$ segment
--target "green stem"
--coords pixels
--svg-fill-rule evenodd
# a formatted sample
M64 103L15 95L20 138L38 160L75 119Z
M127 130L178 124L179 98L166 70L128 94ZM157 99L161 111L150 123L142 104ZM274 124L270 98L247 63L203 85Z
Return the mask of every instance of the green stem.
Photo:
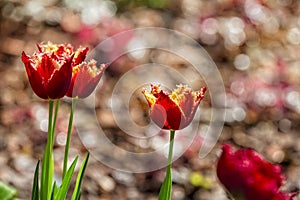
M54 104L53 100L49 100L49 107L48 126L48 134L47 143L45 148L44 157L43 155L42 169L41 186L40 195L41 199L43 199L47 200L50 195L52 179L51 173L52 175L50 164L51 166L52 150L52 145L51 147L52 141L52 137L53 139L52 132L52 128L53 108L53 104Z
M53 129L52 131L53 127L52 125L53 121L53 110L54 102L53 100L49 100L49 109L48 124L48 133L47 146L50 141L51 143L49 144L52 144L53 138Z
M73 121L74 112L77 98L72 98L72 104L70 114L68 128L66 144L65 149L64 158L63 169L62 178L63 180L67 171L68 158L70 142L72 129Z
M172 164L172 160L173 148L174 142L175 130L170 130L170 143L169 147L168 162L167 171L171 171Z
M163 183L161 187L159 195L158 200L171 200L172 182L172 160L173 148L174 142L175 130L170 130L170 140L168 158L168 164L166 170L166 175Z
M56 103L54 118L52 128L52 133L51 148L53 149L54 142L54 138L55 134L56 124L58 113L58 112L60 105L60 99L58 99L57 98Z
M54 140L58 111L60 104L60 99L58 99L57 98L55 107L54 116L53 115L53 108L54 102L53 100L49 100L49 107L48 136L46 148L45 157L44 155L45 162L43 167L46 172L45 175L45 181L44 179L46 192L44 194L45 199L50 199L51 195L53 177L54 167L53 150Z

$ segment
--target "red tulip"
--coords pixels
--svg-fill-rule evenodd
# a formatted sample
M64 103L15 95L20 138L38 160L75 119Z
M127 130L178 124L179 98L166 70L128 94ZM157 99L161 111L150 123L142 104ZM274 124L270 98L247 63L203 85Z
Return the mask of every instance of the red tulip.
M160 85L151 85L151 93L144 89L143 92L150 107L150 116L153 121L160 127L164 129L173 130L177 130L182 129L189 125L194 117L198 106L203 98L206 88L204 87L199 92L193 92L188 86L184 85L180 85L170 94L160 89Z
M252 149L242 149L237 151L233 154L231 146L224 144L223 147L223 151L217 165L217 175L219 179L226 189L231 193L234 198L241 200L291 200L297 193L284 193L279 189L283 183L285 176L281 172L280 166L272 164L262 159L262 157Z
M72 74L72 70L71 63L73 58L73 54L68 57L61 57L59 58L53 54L47 53L41 52L43 53L34 53L31 57L27 55L23 51L22 56L22 60L25 66L28 77L32 88L36 95L43 99L57 99L61 98L65 95L69 88L71 80Z
M106 64L101 64L99 68L96 65L96 60L92 60L87 63L85 62L73 67L72 79L70 87L66 95L66 96L70 97L74 97L85 98L91 94L94 90L99 82L102 75L107 66Z
M87 48L89 47L80 47L76 50L74 52L74 47L70 44L53 44L50 42L47 43L49 44L37 44L37 46L40 52L51 53L58 59L63 58L61 59L69 58L73 56L72 65L73 66L79 65L79 64L83 62L89 49Z

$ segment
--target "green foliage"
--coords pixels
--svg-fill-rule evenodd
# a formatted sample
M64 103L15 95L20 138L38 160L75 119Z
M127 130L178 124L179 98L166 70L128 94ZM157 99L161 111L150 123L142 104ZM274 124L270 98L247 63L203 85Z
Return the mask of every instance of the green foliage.
M78 157L77 156L71 165L64 178L62 182L62 184L55 196L54 199L55 200L59 200L66 199L66 197L70 184L75 167L78 159Z
M171 169L168 168L166 174L166 176L163 183L159 194L159 198L157 199L162 200L169 200L171 199L172 183L172 174Z
M82 163L80 170L77 177L76 183L72 197L72 200L79 200L80 198L81 192L80 190L83 177L85 169L86 169L87 163L89 158L89 154L88 152L83 162Z
M30 199L35 200L39 200L39 181L38 183L39 179L39 166L40 162L39 160L36 166L34 177L34 181L32 191L32 198Z
M72 178L76 164L78 160L78 157L76 157L67 172L63 174L62 183L59 188L55 181L53 185L54 162L53 157L53 149L55 130L58 112L60 102L61 101L57 100L54 114L53 116L53 101L49 99L49 115L48 134L48 138L43 158L42 166L41 179L41 186L39 191L39 161L36 167L32 192L32 200L62 200L66 198L68 191ZM83 162L77 178L75 189L74 199L79 200L80 198L80 188L84 172L88 161L89 153L88 153ZM70 135L72 125L73 117L70 117L69 128L68 132ZM66 153L64 161L68 161L68 155ZM74 109L73 104L72 106L72 112Z
M138 7L144 7L158 9L162 9L167 8L168 4L169 4L169 0L115 0L117 6L119 11L124 11L134 9Z
M51 199L51 200L55 200L54 199L58 192L58 188L56 182L54 182L52 190Z
M7 185L1 181L0 182L0 199L3 200L17 200L17 198L15 196L17 195L17 191L16 189L12 187Z

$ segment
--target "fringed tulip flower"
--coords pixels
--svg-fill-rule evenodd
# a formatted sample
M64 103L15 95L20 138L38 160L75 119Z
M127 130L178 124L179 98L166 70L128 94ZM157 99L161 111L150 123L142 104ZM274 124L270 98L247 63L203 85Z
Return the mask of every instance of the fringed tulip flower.
M74 160L69 168L68 167L70 140L71 136L76 98L72 98L72 104L69 119L64 158L62 178L62 182L60 189L64 189L63 191L58 189L53 180L54 171L53 170L54 163L53 154L53 147L55 136L58 112L60 104L60 98L64 97L70 89L71 86L75 88L74 83L71 84L73 71L74 73L75 70L77 78L81 84L85 86L84 91L80 88L74 91L81 93L77 95L86 95L86 93L94 89L94 84L99 81L102 71L99 72L95 67L95 63L92 62L87 64L82 62L84 61L88 48L80 48L74 51L72 45L62 45L64 44L54 45L50 42L46 45L37 44L39 52L29 56L24 52L22 52L22 60L25 66L29 81L33 90L40 98L48 100L49 106L48 131L48 136L43 158L42 163L42 176L39 181L39 165L40 161L38 161L34 174L34 181L32 189L32 199L39 199L48 200L53 198L58 199L66 199L66 197L71 178L78 159L78 157ZM80 171L81 176L76 180L76 187L73 192L72 199L80 199L80 190L82 179L89 156L89 152L81 164ZM54 108L54 98L56 103ZM57 191L55 196L53 191ZM89 79L85 78L89 75Z
M37 44L37 46L40 52L50 53L57 57L57 59L62 58L68 58L72 56L73 56L72 65L73 66L79 65L79 64L83 62L89 49L87 48L89 47L79 47L78 49L74 50L74 47L70 44L53 44L50 42L47 43L49 44Z
M252 149L242 149L232 153L232 147L227 144L223 145L223 151L217 165L217 175L220 181L235 199L240 200L291 200L297 193L285 193L279 190L285 178L281 171L280 166L275 165L263 160L261 156Z
M70 88L65 96L72 97L85 98L91 94L94 90L99 82L102 75L107 66L106 64L101 64L99 68L98 66L97 68L96 63L95 59L88 62L88 63L84 62L78 65L73 67L72 79L71 83Z
M71 65L73 54L66 58L58 58L53 54L47 53L41 52L43 53L34 53L31 57L27 55L24 51L22 54L22 60L25 66L26 70L29 80L31 86L36 95L43 99L57 99L61 98L65 95L69 88L71 80L72 74L72 69Z
M149 92L144 89L143 93L147 100L150 107L150 117L158 126L168 130L177 130L182 129L189 125L194 117L201 100L203 99L206 88L204 87L199 91L195 92L191 90L188 86L184 85L180 85L170 94L165 91L161 90L160 85L151 85L151 91Z

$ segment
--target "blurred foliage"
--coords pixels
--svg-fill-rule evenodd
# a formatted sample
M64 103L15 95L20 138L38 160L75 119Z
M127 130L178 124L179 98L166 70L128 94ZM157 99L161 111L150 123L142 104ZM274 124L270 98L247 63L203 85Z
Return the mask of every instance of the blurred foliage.
M162 9L167 8L170 3L169 0L114 0L118 8L118 12L122 13L123 12L127 10L131 10L140 7L154 8L158 8Z
M190 182L193 186L205 188L203 189L210 189L212 186L210 181L201 174L203 173L197 172L192 172L190 176Z
M7 185L1 181L0 182L0 199L3 200L21 200L17 198L16 199L17 194L17 190L14 188Z

